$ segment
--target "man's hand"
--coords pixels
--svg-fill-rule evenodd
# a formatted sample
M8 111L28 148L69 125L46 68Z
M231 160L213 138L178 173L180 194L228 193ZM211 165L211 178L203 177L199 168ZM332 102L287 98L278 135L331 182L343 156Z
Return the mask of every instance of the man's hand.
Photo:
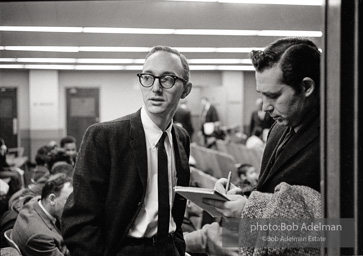
M241 195L226 195L229 199L230 201L223 202L218 200L208 199L204 199L203 202L209 205L210 205L214 206L216 210L220 212L226 217L231 217L240 218L243 209L248 199Z
M226 191L227 179L223 178L217 181L215 185L215 190L219 191L220 193L224 194L228 197L230 201L224 202L216 200L210 199L206 199L202 201L205 203L211 205L215 207L217 211L221 212L225 217L234 217L238 218L240 217L245 204L246 204L247 200L247 198L243 196L243 193L241 189L232 184L230 184L230 190L226 193Z

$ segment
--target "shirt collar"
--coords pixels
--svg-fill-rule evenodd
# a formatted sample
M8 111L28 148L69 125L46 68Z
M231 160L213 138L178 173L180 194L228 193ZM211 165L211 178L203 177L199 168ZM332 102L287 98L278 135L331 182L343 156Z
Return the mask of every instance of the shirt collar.
M144 105L141 110L141 119L143 126L145 134L146 139L149 145L153 148L155 148L163 133L163 132L151 119L147 113ZM171 132L173 123L172 119L166 130L165 131L169 140L171 146L173 145L172 140L172 136Z
M38 203L40 207L49 218L53 223L54 225L56 222L56 218L53 217L43 206L41 202L41 200L39 200Z

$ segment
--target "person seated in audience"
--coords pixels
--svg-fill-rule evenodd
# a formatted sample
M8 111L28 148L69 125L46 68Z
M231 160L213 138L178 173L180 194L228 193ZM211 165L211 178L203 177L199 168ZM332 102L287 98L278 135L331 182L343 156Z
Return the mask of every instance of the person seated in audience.
M22 253L27 256L52 255L69 255L69 252L64 243L61 233L59 224L65 203L68 197L73 191L72 178L63 173L59 173L48 180L43 187L41 198L35 197L23 207L18 216L12 231L12 238L19 247Z
M263 131L261 127L256 127L253 131L251 136L247 139L246 144L246 148L254 148L263 152L265 146L265 142L262 139L262 133Z
M16 171L16 167L12 167L7 163L6 158L7 151L7 147L3 138L0 137L0 179L4 179L5 183L7 178L10 178L10 181L8 181L9 186L9 190L7 194L9 198L12 194L21 189L22 185L22 178L20 172Z
M44 176L35 177L34 182L27 187L19 191L12 196L9 200L9 209L19 212L22 207L25 204L34 197L40 195L45 183L47 182L51 175L54 175L58 173L64 173L71 178L73 174L73 169L71 157L67 155L62 151L55 152L57 153L50 152L47 156L45 160L46 162L45 166L50 168L48 172L43 175Z
M68 155L71 156L71 157L73 161L73 166L75 163L77 155L77 151L76 140L74 137L70 136L65 136L67 137L62 138L60 142L60 146L63 151Z
M238 184L236 185L241 189L243 193L247 196L256 188L258 177L255 167L249 164L241 164L237 169L237 173L238 177L240 180Z
M51 151L51 148L47 145L46 145L39 148L35 157L35 158L36 165L33 171L33 175L31 179L33 183L37 182L37 180L38 180L45 175L48 175L49 177L49 170L47 166L47 159L48 155Z

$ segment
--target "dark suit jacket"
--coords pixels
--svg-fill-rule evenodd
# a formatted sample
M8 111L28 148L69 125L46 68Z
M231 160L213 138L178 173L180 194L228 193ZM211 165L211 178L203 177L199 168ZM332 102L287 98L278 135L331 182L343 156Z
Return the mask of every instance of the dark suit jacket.
M135 113L113 121L95 124L88 128L83 139L75 168L74 179L74 193L68 198L62 219L62 232L66 243L73 256L108 255L114 255L118 252L124 238L140 210L144 200L147 182L147 152L145 136L139 111ZM177 185L188 186L190 173L188 161L189 155L189 137L184 129L175 125L172 130L177 174ZM183 242L181 227L185 209L186 200L179 195L175 195L172 213L177 226L176 234Z
M207 112L205 118L205 122L214 122L219 121L219 120L218 114L216 108L212 105L210 105L210 107Z
M41 208L38 203L38 196L29 202L23 207L18 216L12 231L12 238L19 247L23 254L27 256L58 256L67 255L68 251L65 245L60 231L54 224Z
M319 119L317 114L316 118L313 118L296 133L289 141L276 160L274 155L280 140L287 131L288 127L278 125L275 123L271 128L264 152L261 166L261 170L259 180L257 187L257 191L273 193L276 186L281 182L285 182L291 185L304 185L314 189L320 192L320 158Z

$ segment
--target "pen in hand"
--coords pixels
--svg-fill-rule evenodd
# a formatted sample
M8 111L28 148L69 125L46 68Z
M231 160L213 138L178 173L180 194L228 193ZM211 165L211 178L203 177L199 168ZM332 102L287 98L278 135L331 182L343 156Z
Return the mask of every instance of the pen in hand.
M226 195L230 187L231 177L231 173L232 175L231 170L228 175L226 187L225 191L226 189Z

